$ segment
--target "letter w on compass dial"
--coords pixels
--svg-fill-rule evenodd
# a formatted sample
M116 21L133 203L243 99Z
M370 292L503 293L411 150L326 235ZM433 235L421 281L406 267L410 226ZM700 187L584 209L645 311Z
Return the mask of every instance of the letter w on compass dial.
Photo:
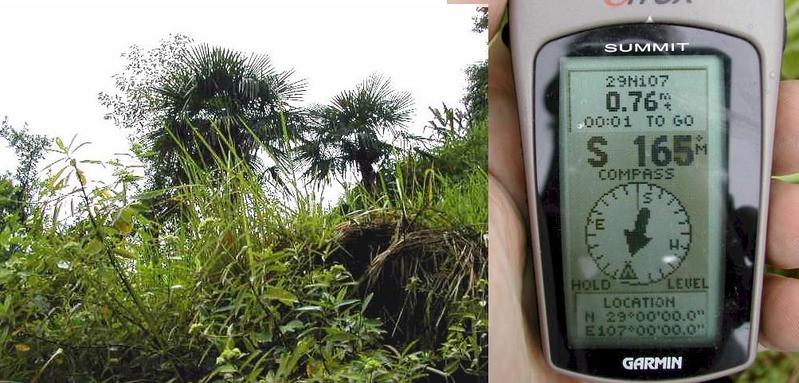
M646 285L661 281L674 272L688 255L692 238L691 228L688 213L676 196L660 186L647 183L630 183L617 186L601 196L590 211L586 221L586 244L591 257L604 274L621 283L631 285Z

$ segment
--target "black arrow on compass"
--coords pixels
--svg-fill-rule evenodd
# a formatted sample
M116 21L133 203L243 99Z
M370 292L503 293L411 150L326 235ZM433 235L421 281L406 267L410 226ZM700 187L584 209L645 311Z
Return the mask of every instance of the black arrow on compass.
M653 239L646 236L646 229L651 215L649 208L641 208L638 212L634 228L631 230L624 230L630 254L633 256L648 244Z

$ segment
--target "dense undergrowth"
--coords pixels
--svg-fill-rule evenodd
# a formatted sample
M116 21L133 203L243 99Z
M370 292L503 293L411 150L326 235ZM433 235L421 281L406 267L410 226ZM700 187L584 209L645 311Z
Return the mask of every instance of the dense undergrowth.
M336 382L486 381L487 367L486 125L484 121L463 138L452 139L428 154L405 157L383 168L379 192L353 188L334 207L325 207L318 199L291 186L282 198L270 193L234 155L219 158L211 172L185 158L183 163L191 182L167 191L138 191L136 173L113 161L101 164L115 169L116 182L104 186L89 180L97 162L78 160L80 145L56 143L61 160L53 166L25 220L6 214L0 235L0 375L9 381L52 382ZM158 223L149 214L167 196L178 212L172 220Z

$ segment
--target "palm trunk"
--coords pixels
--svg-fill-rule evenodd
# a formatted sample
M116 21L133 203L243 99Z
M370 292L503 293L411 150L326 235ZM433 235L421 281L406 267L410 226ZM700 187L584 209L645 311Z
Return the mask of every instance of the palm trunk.
M358 135L358 149L355 158L359 170L361 174L361 184L370 194L374 194L376 190L376 174L373 167L373 162L375 162L376 158L365 145L362 138Z
M358 167L361 174L361 184L370 194L374 194L376 190L376 174L373 168L371 163L364 161L358 161Z

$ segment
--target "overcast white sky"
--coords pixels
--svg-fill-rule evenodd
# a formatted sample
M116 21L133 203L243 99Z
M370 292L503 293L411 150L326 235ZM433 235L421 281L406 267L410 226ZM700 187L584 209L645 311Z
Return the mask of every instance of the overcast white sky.
M78 133L78 139L94 143L82 150L83 158L109 160L114 153L128 151L127 133L102 118L105 112L97 100L98 91L113 91L112 74L122 71L124 61L119 56L133 44L151 48L171 33L186 33L197 41L270 55L277 69L293 68L309 85L305 103L322 103L338 92L352 87L374 71L390 76L396 88L410 91L415 98L417 111L413 130L420 129L429 118L428 105L438 106L443 100L451 105L458 104L465 85L463 70L470 64L487 58L486 37L471 31L475 5L447 5L445 0L275 0L199 1L195 0L73 1L11 0L0 3L0 118L6 115L15 127L27 122L33 131L67 139ZM14 168L11 151L0 142L0 172Z

